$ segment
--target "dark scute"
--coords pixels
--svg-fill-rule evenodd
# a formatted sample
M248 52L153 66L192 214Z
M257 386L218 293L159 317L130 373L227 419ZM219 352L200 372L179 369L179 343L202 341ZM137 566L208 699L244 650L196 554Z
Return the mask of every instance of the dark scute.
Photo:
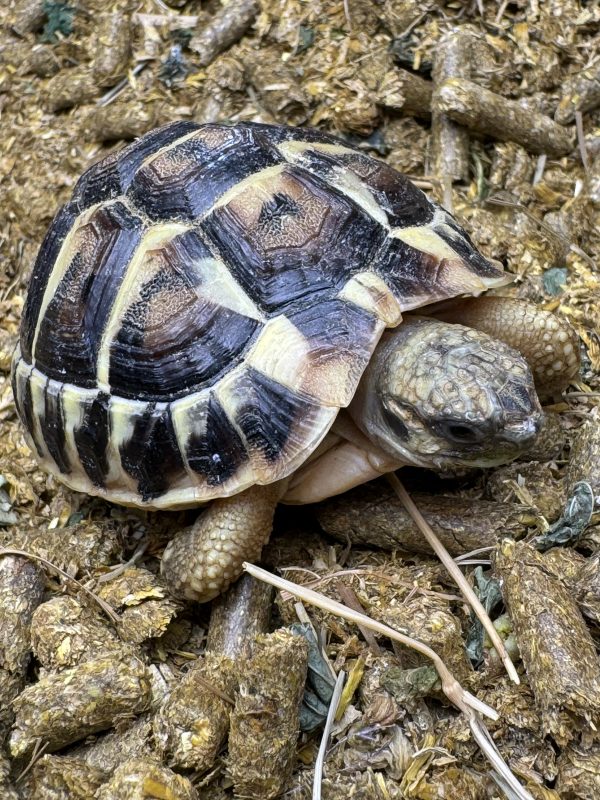
M261 209L258 220L258 226L277 230L281 228L284 216L294 216L300 213L300 209L297 203L290 197L282 193L277 193L271 198L265 201Z
M32 360L31 351L40 309L49 277L61 247L77 215L77 211L72 203L68 203L60 209L54 218L46 234L39 251L33 268L22 318L20 334L20 342L22 355L29 364Z
M483 277L487 276L492 277L500 275L499 269L482 256L475 246L467 232L453 220L449 220L446 224L459 234L461 238L456 238L449 234L448 231L439 226L435 228L436 233L460 256L468 267L476 274Z
M351 200L300 168L290 167L285 171L301 184L306 192L322 202L328 210L314 227L307 226L306 239L301 246L290 246L285 235L275 237L271 228L259 225L250 230L242 224L227 206L219 207L200 224L202 228L246 292L267 316L277 314L307 303L316 292L337 293L354 273L367 269L373 264L386 237L386 231ZM303 222L305 210L301 206L292 219L300 226Z
M168 490L183 471L184 467L174 430L169 407L158 411L152 402L146 408L145 412L136 418L130 440L119 447L122 467L137 481L139 493L144 501L148 501L161 495Z
M127 193L128 198L154 221L177 219L191 222L208 211L223 194L245 178L261 170L282 162L283 158L267 139L246 126L238 126L229 128L230 134L228 142L212 148L202 139L188 139L165 153L164 158L176 161L178 172L176 177L171 170L161 176L159 159L138 171Z
M109 468L107 456L107 451L110 435L109 400L109 395L100 391L94 400L86 403L82 422L74 431L74 438L80 460L86 473L95 486L104 487Z
M408 227L425 225L431 221L435 212L435 207L428 197L404 175L386 164L364 154L339 156L340 164L353 172L362 179L372 193L379 204L386 212L389 224L393 227Z
M241 464L248 460L245 447L237 431L231 423L216 397L211 393L207 409L206 430L204 434L193 434L189 436L186 451L186 459L191 469L206 478L207 482L210 486L217 486L223 483L233 476Z
M367 311L337 298L321 298L318 303L311 304L289 314L289 321L299 329L309 342L311 349L311 359L318 361L319 357L349 351L358 357L361 343L372 341L373 333L378 320Z
M383 249L375 266L375 270L392 289L395 295L406 301L412 297L419 297L430 292L433 298L437 287L437 280L439 263L438 259L415 248L399 239L390 238Z
M73 193L72 201L81 213L93 205L101 202L111 200L123 193L119 169L120 152L113 152L87 169L78 180Z
M71 263L46 310L41 326L35 351L36 366L50 378L92 389L96 384L96 359L103 332L128 265L142 234L143 222L132 214L119 201L113 205L98 209L92 219L99 238L90 259L85 261L81 252L74 252Z
M236 422L251 448L259 449L270 463L278 459L285 447L295 422L299 417L308 415L314 409L314 405L291 390L256 370L248 368L244 377L243 401L236 411Z
M111 345L109 381L114 392L124 397L148 400L169 401L216 383L219 376L239 362L260 326L260 322L207 300L202 295L202 288L192 270L186 268L194 259L206 257L207 251L199 249L200 241L191 231L171 242L165 251L168 259L165 268L142 287L140 298L130 305L123 319L122 325Z
M61 473L66 474L71 471L71 467L65 446L64 415L64 409L62 399L62 386L58 389L47 382L44 392L44 398L45 402L44 417L41 421L41 431L48 450L55 462Z
M304 167L325 180L332 179L335 168L348 170L356 175L371 192L380 206L386 213L389 224L393 227L409 227L427 224L433 218L435 207L423 192L412 184L408 178L388 165L362 153L326 153L308 149L302 155Z
M314 128L298 127L250 122L238 123L237 127L244 127L260 133L268 138L272 143L277 144L288 141L298 141L319 143L337 145L342 145L351 149L352 146L339 138Z
M77 183L73 195L73 201L77 204L80 211L84 210L94 204L115 198L124 193L129 187L135 173L146 158L185 135L198 128L197 124L187 121L177 121L152 131L120 150L110 154L86 170Z

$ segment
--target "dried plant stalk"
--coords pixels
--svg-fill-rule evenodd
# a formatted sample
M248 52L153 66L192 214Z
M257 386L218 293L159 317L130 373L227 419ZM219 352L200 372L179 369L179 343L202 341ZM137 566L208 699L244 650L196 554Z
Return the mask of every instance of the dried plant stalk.
M189 47L197 56L195 60L202 66L206 66L212 62L217 55L225 50L240 39L252 23L259 10L258 0L238 0L238 2L231 2L224 5L204 28L190 40Z
M502 141L514 141L534 153L545 153L551 156L559 156L570 152L574 146L574 137L572 131L561 126L545 115L526 110L516 102L483 88L472 82L464 79L451 79L444 82L436 92L435 103L435 110L448 116L476 133L493 137Z
M433 71L434 88L431 140L431 146L435 174L443 181L459 181L467 179L469 172L469 134L467 130L437 110L436 88L449 78L461 79L470 77L470 44L473 37L459 27L452 30L442 38L435 49Z
M43 677L35 684L26 688L15 700L16 722L10 740L10 746L13 756L24 755L33 748L38 738L48 743L48 751L53 751L93 733L109 728L123 715L139 714L149 706L151 699L151 690L149 676L145 666L137 657L130 655L118 659L113 655L98 658L61 672Z
M543 728L562 744L566 744L580 732L596 738L600 724L600 669L594 643L573 598L562 582L546 568L544 556L527 544L504 540L496 558L496 566L503 580L503 593L517 636L518 644L536 702L542 716Z
M256 638L254 653L244 664L240 676L240 689L231 718L228 764L236 795L263 800L276 797L284 790L290 779L293 769L299 725L299 710L305 684L308 656L308 644L304 638L292 634L289 630L283 629Z
M327 533L342 541L379 547L386 550L404 549L410 552L431 554L432 550L392 490L382 482L376 482L356 488L340 497L331 498L316 507L316 514L320 524ZM527 527L535 522L535 518L525 506L479 500L476 505L469 498L415 494L413 498L430 526L449 552L454 556L483 547L495 546L499 538L506 535L521 536Z

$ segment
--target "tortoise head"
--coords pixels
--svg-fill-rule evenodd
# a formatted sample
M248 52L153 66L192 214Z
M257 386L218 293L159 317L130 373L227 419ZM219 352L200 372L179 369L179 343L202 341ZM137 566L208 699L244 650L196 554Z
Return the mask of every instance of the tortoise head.
M531 446L541 426L542 413L529 366L517 351L481 332L459 325L448 324L431 319L409 317L395 330L385 335L378 347L362 380L350 411L356 423L372 441L407 463L443 472L459 467L489 467L509 461Z

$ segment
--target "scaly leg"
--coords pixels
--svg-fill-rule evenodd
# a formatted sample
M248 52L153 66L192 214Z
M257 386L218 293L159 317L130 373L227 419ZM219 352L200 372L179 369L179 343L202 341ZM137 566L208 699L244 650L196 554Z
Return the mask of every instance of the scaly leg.
M483 296L476 298L468 298L441 305L432 312L435 317L446 322L457 323L480 330L518 350L524 357L532 370L537 392L543 400L560 393L579 374L580 362L578 337L574 330L565 320L526 301L507 297Z
M216 500L200 515L192 527L178 533L165 549L161 565L161 572L173 594L200 602L207 602L222 593L241 574L243 561L256 561L271 533L275 508L287 485L287 481L280 481L273 484L262 486L257 485L233 496Z

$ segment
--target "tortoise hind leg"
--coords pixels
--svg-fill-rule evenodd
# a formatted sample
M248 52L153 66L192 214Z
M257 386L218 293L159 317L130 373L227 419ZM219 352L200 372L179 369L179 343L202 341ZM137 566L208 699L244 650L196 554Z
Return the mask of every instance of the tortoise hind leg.
M236 495L216 500L200 515L192 527L178 533L164 551L161 566L161 572L172 594L201 602L207 602L225 591L241 574L243 561L256 561L271 533L275 508L287 484L287 480L273 484L262 486L256 485Z
M475 298L467 298L450 303L434 313L435 317L443 321L460 324L480 330L518 350L525 358L533 373L536 389L542 400L560 393L577 377L580 367L579 344L576 332L565 320L526 301L513 298L497 296L483 296Z

